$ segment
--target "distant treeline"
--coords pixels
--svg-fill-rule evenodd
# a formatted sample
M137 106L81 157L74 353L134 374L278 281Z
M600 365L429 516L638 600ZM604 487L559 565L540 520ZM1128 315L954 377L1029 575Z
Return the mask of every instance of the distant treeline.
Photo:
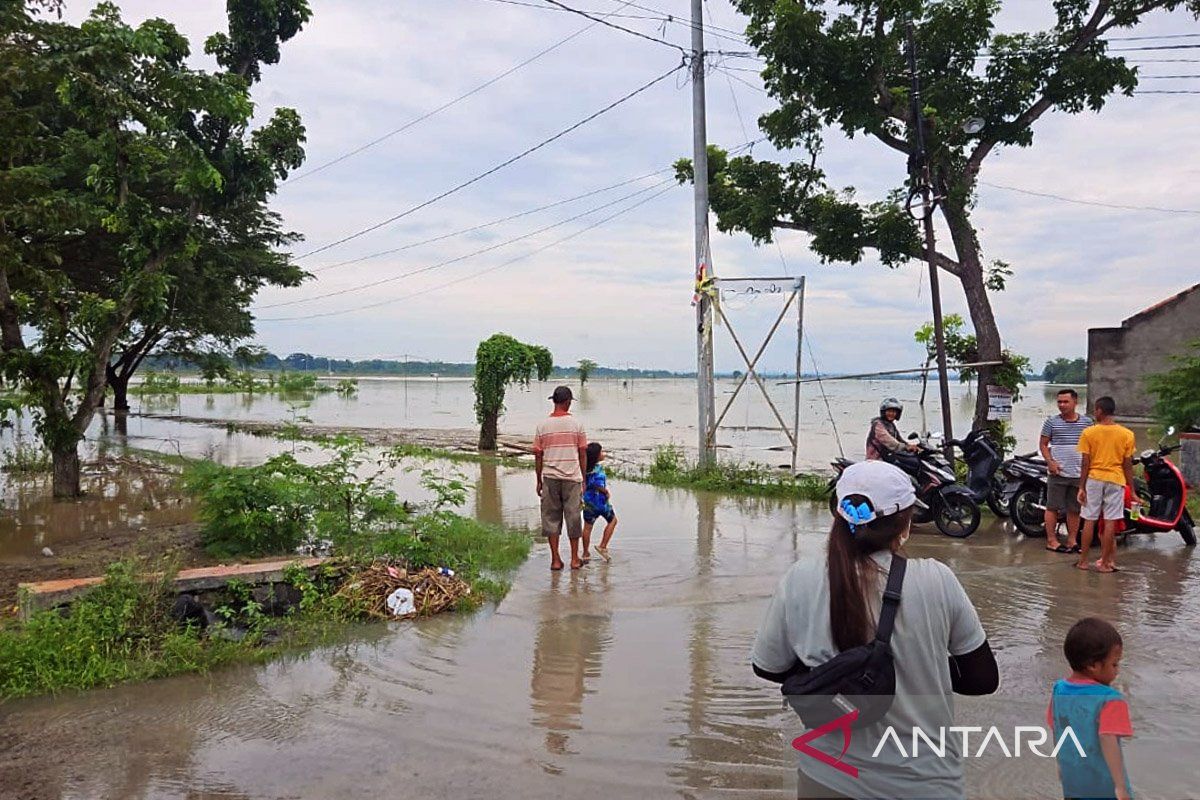
M371 359L360 360L341 359L303 353L292 353L283 358L269 352L251 362L237 363L238 368L258 369L268 371L290 371L348 375L388 375L422 377L473 377L475 364L438 361ZM694 377L694 373L678 373L666 370L652 370L617 368L599 366L592 370L591 378L677 378ZM197 365L183 358L168 356L154 356L146 359L143 366L158 371L186 371L198 369ZM577 376L577 368L556 366L551 377L566 378Z

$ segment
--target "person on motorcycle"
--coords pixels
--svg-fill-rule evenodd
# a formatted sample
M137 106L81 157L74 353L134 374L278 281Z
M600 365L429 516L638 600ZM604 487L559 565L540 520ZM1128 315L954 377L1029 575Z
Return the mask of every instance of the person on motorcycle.
M881 402L878 417L872 420L866 443L866 460L884 460L892 462L906 469L914 467L910 454L919 450L919 444L907 443L902 439L896 423L900 420L904 407L896 397L888 397Z

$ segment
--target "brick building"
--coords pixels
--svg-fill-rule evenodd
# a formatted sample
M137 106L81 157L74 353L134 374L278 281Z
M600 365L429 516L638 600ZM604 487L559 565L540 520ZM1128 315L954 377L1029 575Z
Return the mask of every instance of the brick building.
M1189 343L1200 338L1200 284L1196 284L1124 320L1118 328L1093 328L1088 331L1088 350L1087 367L1088 397L1093 400L1104 395L1112 396L1117 402L1118 416L1124 419L1137 418L1150 418L1153 410L1153 399L1144 383L1147 376L1165 371L1173 366L1169 357L1184 353Z

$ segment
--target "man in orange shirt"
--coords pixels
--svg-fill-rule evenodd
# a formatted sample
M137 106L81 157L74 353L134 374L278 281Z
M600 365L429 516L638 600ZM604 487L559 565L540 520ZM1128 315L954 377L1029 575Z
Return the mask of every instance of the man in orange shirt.
M552 559L551 570L557 571L563 568L558 545L564 523L567 529L571 552L571 569L579 569L583 563L579 554L579 540L582 534L581 509L582 488L586 469L587 438L583 427L569 412L574 395L568 386L558 386L550 398L554 404L554 412L538 425L533 443L537 492L541 500L542 530L550 546Z
M1082 509L1083 526L1080 559L1076 566L1080 569L1089 570L1088 553L1094 534L1097 520L1103 517L1101 533L1101 554L1095 565L1098 571L1108 573L1117 571L1115 564L1115 540L1117 525L1124 517L1125 486L1133 484L1132 458L1135 445L1134 434L1128 429L1115 423L1114 417L1116 406L1113 398L1105 396L1095 402L1094 418L1096 423L1083 431L1079 438L1078 449L1082 456L1081 476L1079 482L1078 499Z

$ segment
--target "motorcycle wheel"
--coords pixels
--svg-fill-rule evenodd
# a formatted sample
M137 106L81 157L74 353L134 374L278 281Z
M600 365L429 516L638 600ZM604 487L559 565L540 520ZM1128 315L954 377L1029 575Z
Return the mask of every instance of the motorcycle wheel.
M971 536L977 529L981 520L981 510L978 504L970 498L963 495L953 494L942 497L935 514L934 521L938 529L945 535L957 538L965 538Z
M1044 505L1045 499L1044 491L1041 487L1025 486L1018 490L1010 502L1009 508L1012 521L1018 530L1027 537L1045 537L1044 512L1035 507L1039 505Z
M998 476L993 479L989 492L986 497L986 501L990 509L999 517L1004 518L1010 515L1009 504L1004 501L1004 491L1005 481Z
M1187 546L1194 546L1198 543L1195 532L1195 528L1191 520L1185 515L1180 521L1177 528L1183 540Z

